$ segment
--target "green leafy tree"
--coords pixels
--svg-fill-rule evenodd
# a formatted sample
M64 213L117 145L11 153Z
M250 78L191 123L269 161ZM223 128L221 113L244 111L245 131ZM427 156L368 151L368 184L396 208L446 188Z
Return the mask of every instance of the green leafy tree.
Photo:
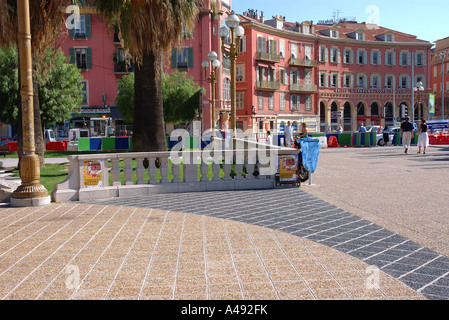
M16 123L18 116L18 91L19 91L17 59L17 51L15 47L6 48L0 49L0 121L4 123L11 124Z
M61 122L70 117L71 113L76 112L78 106L82 101L82 91L80 84L83 78L76 66L67 63L68 59L59 49L56 53L50 50L48 50L46 59L51 68L38 69L37 73L38 85L38 94L40 105L40 114L42 126L41 131L46 124L50 124L56 122ZM6 48L0 49L0 67L2 71L0 75L0 120L5 123L17 123L19 111L18 104L19 93L17 52L16 48L11 46L10 48Z
M175 72L169 74L165 73L162 76L162 93L163 97L164 119L166 123L175 123L192 121L198 112L199 100L190 99L200 90L199 85L194 82L192 78L187 76L188 75L184 72L173 71Z
M134 120L134 84L135 80L134 73L130 73L122 78L118 86L118 91L116 99L116 105L120 112L123 121L128 124L132 124Z
M39 88L39 98L41 110L41 118L43 125L58 122L62 122L70 117L70 115L78 110L78 105L82 103L82 89L80 85L83 78L78 68L73 64L69 64L68 59L60 49L54 55L50 51L47 56L47 60L51 65L51 70L47 70L47 74L43 74L38 78Z
M187 76L186 72L180 72L176 71L170 74L163 73L162 78L162 93L163 99L164 121L167 123L191 122L198 112L200 88L198 84L194 82L192 78ZM127 123L133 123L134 119L134 72L123 77L118 88L118 94L116 100L117 107L120 111L123 120Z

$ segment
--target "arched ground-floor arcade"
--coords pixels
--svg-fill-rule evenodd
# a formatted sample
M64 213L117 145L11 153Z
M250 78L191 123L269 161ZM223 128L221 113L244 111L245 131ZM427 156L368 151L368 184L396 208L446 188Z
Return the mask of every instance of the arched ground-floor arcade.
M349 132L357 131L360 125L390 127L399 125L403 119L405 115L412 117L412 112L411 107L412 103L412 99L411 95L402 95L394 98L377 96L369 97L320 97L319 102L320 132L334 132L340 123L344 131ZM415 121L421 118L428 119L427 103L423 102L415 102L415 106L413 113Z

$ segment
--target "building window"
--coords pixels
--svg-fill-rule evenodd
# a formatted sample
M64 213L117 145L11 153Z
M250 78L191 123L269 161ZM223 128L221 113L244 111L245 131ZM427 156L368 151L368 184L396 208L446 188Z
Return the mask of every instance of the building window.
M311 111L312 109L312 97L311 95L307 95L306 97L305 106L305 110L307 111Z
M239 109L244 109L244 92L237 92L236 95L236 108Z
M343 77L343 84L344 88L350 88L351 86L351 75L347 74L346 73Z
M385 85L386 89L393 89L393 76L386 76L386 81Z
M180 48L178 52L178 48L173 48L172 51L172 57L171 66L172 68L183 69L189 69L193 68L193 48L190 48L186 47L184 48Z
M385 41L392 42L394 38L393 36L394 35L388 34L386 35L385 36Z
M407 89L409 86L409 77L407 76L400 76L399 83L400 88L403 89Z
M416 53L415 65L418 66L422 66L424 65L423 60L424 60L423 57L423 53Z
M344 52L343 62L346 64L351 64L352 62L352 50L345 49Z
M379 87L379 80L378 76L371 76L371 88L374 89L378 89Z
M379 52L377 51L373 51L371 52L372 58L372 65L377 65L381 64L379 62L380 59L379 58Z
M85 15L81 15L78 17L75 16L74 21L75 27L68 30L69 34L69 37L75 39L82 39L91 38L91 17L90 13Z
M320 73L320 81L319 83L320 87L327 87L327 76L325 72L321 72L323 73Z
M76 64L79 69L87 69L87 49L85 48L79 48L75 49L75 54Z
M264 106L263 105L263 92L259 92L258 95L258 108L259 110L263 110Z
M78 17L75 18L75 38L85 38L86 36L86 16L84 15L80 15L78 19Z
M269 110L274 110L274 93L270 92L269 95Z
M88 86L87 81L81 81L80 85L81 87L82 92L81 95L82 100L81 105L88 105Z
M318 49L320 50L319 53L319 61L322 62L327 62L327 48L323 46L322 46Z
M357 53L357 63L360 64L366 64L366 51L362 50L358 50Z
M279 54L283 59L285 56L285 41L283 40L279 40Z
M385 58L385 64L388 66L393 66L394 64L394 59L393 57L394 53L392 52L386 52L385 55L386 55Z
M338 74L331 74L331 87L335 88L337 87L338 79Z
M330 37L333 38L338 38L338 32L335 30L330 30Z
M292 111L297 110L299 110L299 97L295 95L291 95L290 100L290 108Z
M331 48L330 51L330 62L334 63L338 63L339 53L338 49L336 48Z
M309 26L303 26L302 30L304 34L309 34L310 32Z
M231 100L231 82L229 78L224 78L223 85L223 99L229 101Z
M357 78L357 88L365 88L365 76L363 75L359 75Z
M280 95L280 110L285 110L285 95L286 94L282 93Z
M244 80L244 65L237 65L236 68L236 82L243 82Z
M401 66L406 66L410 65L409 61L409 57L410 57L408 52L401 52L400 54L400 58Z
M363 33L357 32L355 36L356 40L364 40L364 36Z

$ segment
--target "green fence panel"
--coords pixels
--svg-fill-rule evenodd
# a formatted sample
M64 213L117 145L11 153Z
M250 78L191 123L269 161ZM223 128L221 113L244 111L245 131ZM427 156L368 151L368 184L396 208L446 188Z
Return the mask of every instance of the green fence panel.
M108 150L115 150L117 149L116 146L115 138L102 138L102 149L103 151Z
M78 141L78 151L90 151L90 138L79 138Z
M131 150L133 150L132 137L129 137L129 150L133 151Z
M338 135L338 144L341 146L345 146L352 145L352 134L350 133L343 133Z

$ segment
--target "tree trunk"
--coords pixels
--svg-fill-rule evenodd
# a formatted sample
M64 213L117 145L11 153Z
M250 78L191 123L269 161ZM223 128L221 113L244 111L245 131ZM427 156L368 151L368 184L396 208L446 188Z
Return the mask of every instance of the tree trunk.
M150 152L167 151L167 147L165 135L165 129L163 105L161 75L162 77L162 59L161 55L156 56L152 53L146 53L142 59L142 64L135 69L134 109L133 142L133 150L136 152Z
M35 152L38 156L40 161L40 166L41 168L45 167L45 163L44 154L46 150L46 147L43 130L42 129L43 127L41 123L40 110L39 98L38 89L37 78L33 77L33 101L34 123L35 147ZM22 119L22 115L21 96L19 91L18 100L18 106L19 110L18 115L18 135L17 144L19 160L24 154L23 149L23 142ZM19 74L19 84L20 82L20 72Z

